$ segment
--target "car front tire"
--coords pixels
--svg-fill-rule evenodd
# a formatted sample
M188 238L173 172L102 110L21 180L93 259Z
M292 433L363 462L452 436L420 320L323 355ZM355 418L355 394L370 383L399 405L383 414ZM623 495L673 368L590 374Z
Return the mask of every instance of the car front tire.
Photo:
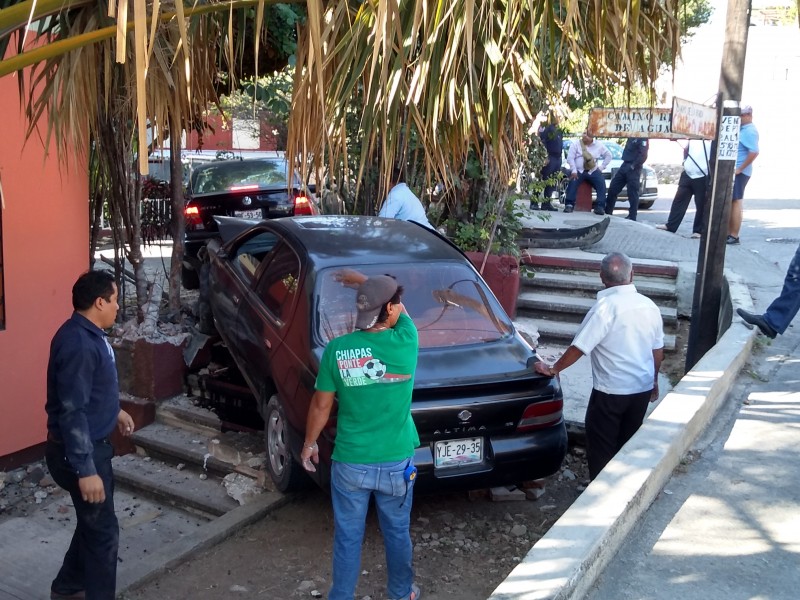
M310 478L292 456L289 437L289 425L282 407L277 395L273 395L268 402L264 416L265 428L264 432L267 458L267 466L270 476L278 490L285 493L297 491L308 488L311 482Z

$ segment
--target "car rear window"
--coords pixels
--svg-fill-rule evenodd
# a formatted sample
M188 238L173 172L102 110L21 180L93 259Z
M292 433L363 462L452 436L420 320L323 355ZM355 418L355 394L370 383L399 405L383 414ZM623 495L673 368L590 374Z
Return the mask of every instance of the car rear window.
M512 324L482 280L466 265L453 262L359 267L356 270L368 276L388 274L394 276L404 288L402 301L418 329L420 348L448 347L495 341L511 334ZM356 290L345 287L335 279L339 269L332 268L322 271L317 278L318 309L316 326L318 339L324 344L334 338L353 331L356 317L355 302Z
M285 159L260 159L255 160L229 161L214 163L195 169L192 178L191 190L193 194L206 194L234 190L238 187L256 186L263 187L287 184L287 163Z

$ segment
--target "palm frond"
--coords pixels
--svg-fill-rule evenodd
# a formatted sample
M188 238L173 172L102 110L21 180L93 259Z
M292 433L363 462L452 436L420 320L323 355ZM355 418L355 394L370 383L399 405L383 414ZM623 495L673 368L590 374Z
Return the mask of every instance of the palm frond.
M528 125L544 103L562 103L565 89L579 90L587 86L631 86L636 83L653 84L664 47L678 54L680 29L676 16L677 0L642 3L625 0L566 0L559 2L508 0L499 3L482 0L401 0L397 2L327 3L308 1L309 25L301 38L288 143L288 155L298 157L302 168L334 170L349 150L345 146L348 109L360 102L358 182L370 164L379 163L385 190L392 165L404 164L412 151L421 151L429 181L447 181L451 175L464 169L470 153L488 148L500 179L510 177Z

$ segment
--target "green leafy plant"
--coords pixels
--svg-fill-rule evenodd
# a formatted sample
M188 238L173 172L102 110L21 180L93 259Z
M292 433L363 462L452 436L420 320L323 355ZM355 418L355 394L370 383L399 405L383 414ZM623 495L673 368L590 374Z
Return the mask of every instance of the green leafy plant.
M520 249L517 241L523 226L522 219L525 215L525 211L517 205L514 197L507 195L495 204L487 203L476 211L472 221L466 222L450 219L444 224L453 242L464 251L488 252L492 254L508 255L520 257Z

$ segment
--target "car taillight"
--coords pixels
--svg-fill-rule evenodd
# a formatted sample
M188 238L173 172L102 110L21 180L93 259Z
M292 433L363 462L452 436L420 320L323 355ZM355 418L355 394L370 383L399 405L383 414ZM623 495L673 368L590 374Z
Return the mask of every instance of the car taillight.
M187 225L190 226L197 227L202 225L202 221L200 217L199 210L197 206L189 205L185 207L185 220Z
M316 208L312 200L308 197L304 195L299 195L294 197L294 215L313 215L317 214Z
M524 410L522 417L517 427L518 432L530 431L549 427L561 421L563 414L563 400L559 399L531 404Z

